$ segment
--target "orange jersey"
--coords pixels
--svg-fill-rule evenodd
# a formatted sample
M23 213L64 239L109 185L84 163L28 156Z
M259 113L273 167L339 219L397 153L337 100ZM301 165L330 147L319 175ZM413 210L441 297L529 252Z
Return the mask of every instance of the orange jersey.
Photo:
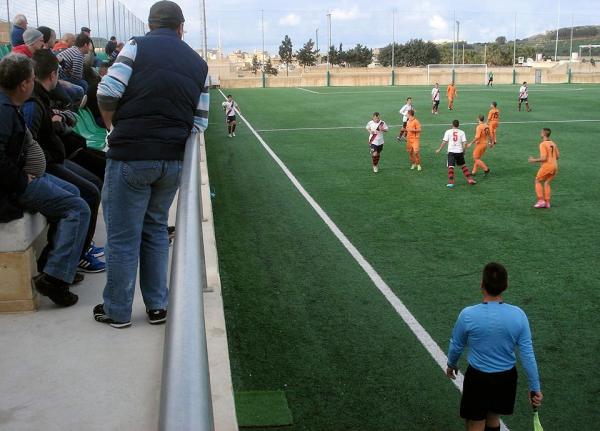
M496 108L491 108L489 112L488 113L488 123L497 123L499 122L500 114L498 109Z
M407 142L411 144L415 143L419 143L421 131L421 123L414 117L408 121L406 126L407 134Z
M477 146L484 145L486 145L488 141L490 133L489 127L487 124L483 123L477 125L475 137Z
M540 158L546 160L542 164L542 168L546 167L551 168L549 167L556 168L557 166L557 161L559 157L559 151L557 145L553 141L547 140L541 142L539 146L540 152Z
M448 98L454 98L456 94L456 87L452 85L449 85L447 88L447 94Z

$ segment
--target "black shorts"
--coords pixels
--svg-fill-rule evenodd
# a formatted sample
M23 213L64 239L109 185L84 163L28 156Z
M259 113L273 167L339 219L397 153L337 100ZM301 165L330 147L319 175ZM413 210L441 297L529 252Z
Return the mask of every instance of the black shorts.
M236 116L234 115L232 116L227 116L227 123L232 123L230 122L236 121Z
M384 144L380 145L370 144L370 153L377 152L378 152L380 155L383 150Z
M407 123L407 121L403 121L403 123L402 128L405 129L406 129Z
M515 367L507 371L494 373L485 373L474 368L469 365L465 374L464 380L463 391L460 408L460 416L465 419L478 421L486 419L488 412L494 413L500 415L509 415L513 413L515 401L517 385L517 372Z
M447 165L448 167L457 165L460 166L465 165L465 162L464 153L455 153L449 152L448 155Z
M528 102L528 98L520 98L519 101L519 103L526 102L526 103Z
M433 101L433 106L434 108L438 108L440 103L440 102L438 99L437 101Z

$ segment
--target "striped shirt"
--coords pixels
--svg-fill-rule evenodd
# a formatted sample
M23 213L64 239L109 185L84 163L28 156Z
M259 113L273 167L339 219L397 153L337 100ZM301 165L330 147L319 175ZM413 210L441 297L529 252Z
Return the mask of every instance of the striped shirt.
M97 96L100 109L110 112L114 112L118 105L119 101L123 96L133 73L137 54L137 44L133 38L121 50L114 63L109 69L107 73L102 79L98 86ZM196 107L194 118L194 128L200 132L204 132L208 126L208 122L209 102L210 102L208 89L209 85L209 77L208 74Z
M61 79L72 78L83 79L84 56L76 46L72 47L58 53L57 57L61 66L61 69L59 73Z
M40 177L45 173L46 167L46 161L44 153L38 142L34 140L30 131L26 129L24 149L25 159L25 163L22 169L25 173L36 177Z

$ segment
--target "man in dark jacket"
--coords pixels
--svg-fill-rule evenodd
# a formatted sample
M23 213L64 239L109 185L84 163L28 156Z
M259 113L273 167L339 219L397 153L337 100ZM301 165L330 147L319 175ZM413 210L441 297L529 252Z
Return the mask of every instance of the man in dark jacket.
M47 296L58 305L69 306L77 303L78 297L69 291L69 286L74 280L90 217L90 211L85 201L79 197L77 188L45 172L45 160L43 152L27 129L19 109L31 96L34 85L34 74L32 60L22 55L7 55L0 62L0 173L0 222L6 222L23 216L22 210L38 211L49 219L51 226L49 236L47 259L41 274L34 279L36 289L43 295Z
M104 271L106 265L97 258L104 255L104 250L94 246L92 242L96 227L97 218L100 202L100 192L102 188L102 183L100 179L83 167L66 158L65 145L55 131L56 126L62 122L62 116L52 110L50 92L56 87L58 80L58 60L51 51L46 49L36 52L33 57L35 74L35 84L32 96L24 105L22 110L26 123L34 138L43 149L46 160L46 172L72 184L77 187L82 198L87 202L91 212L91 216L86 239L79 264L79 269L84 272L96 273Z
M13 22L13 26L11 32L11 45L14 47L19 45L24 44L23 35L24 31L27 29L28 23L26 16L21 14L19 14L14 17Z
M208 68L206 62L182 40L184 18L180 7L172 1L160 1L152 6L149 17L150 32L146 36L133 38L125 46L98 87L98 101L105 124L109 130L106 175L102 199L103 211L107 229L107 282L103 295L104 302L95 307L93 313L97 321L119 328L131 326L131 313L139 257L140 285L150 324L166 322L168 294L167 286L168 244L167 224L168 212L179 184L186 141L194 127L203 131L208 123L208 93L206 85Z

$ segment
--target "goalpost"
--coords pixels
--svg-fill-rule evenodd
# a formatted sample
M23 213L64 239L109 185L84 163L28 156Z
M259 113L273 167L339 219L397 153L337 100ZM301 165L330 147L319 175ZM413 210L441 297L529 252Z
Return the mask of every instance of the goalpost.
M460 83L461 73L464 77L467 73L476 75L476 81L481 82L485 85L487 83L488 73L488 68L487 64L427 64L427 84L430 85L434 82L447 83L452 81ZM467 83L475 83L473 82L464 82Z

